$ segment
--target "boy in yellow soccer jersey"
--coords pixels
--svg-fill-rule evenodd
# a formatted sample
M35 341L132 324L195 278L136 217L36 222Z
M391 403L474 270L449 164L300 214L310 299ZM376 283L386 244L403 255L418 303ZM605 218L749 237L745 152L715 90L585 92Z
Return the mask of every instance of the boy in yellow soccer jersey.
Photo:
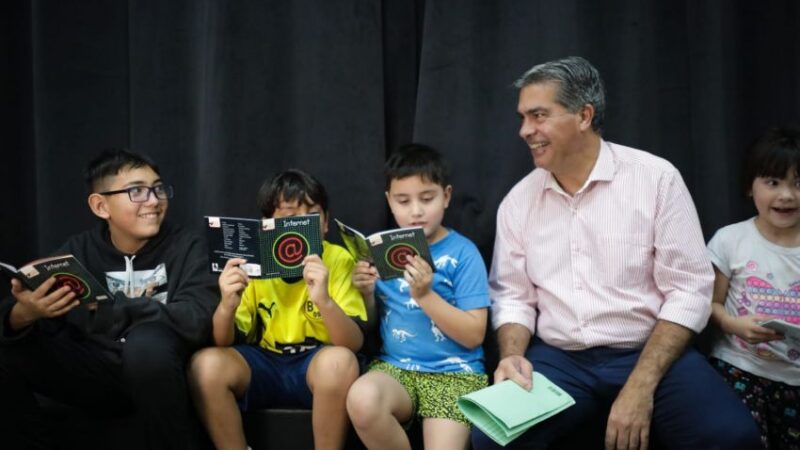
M366 313L362 297L352 284L350 275L355 262L346 250L324 241L322 255L310 255L305 258L302 278L250 280L240 266L245 260L236 258L229 260L219 278L221 298L213 318L214 347L202 350L192 358L190 377L196 407L217 449L243 450L247 449L240 411L270 407L311 408L315 449L342 448L349 424L345 404L346 392L359 375L359 366L354 353L362 347ZM327 196L323 186L314 178L300 170L287 170L264 184L259 193L259 203L263 216L276 218L319 213L323 237L327 229Z

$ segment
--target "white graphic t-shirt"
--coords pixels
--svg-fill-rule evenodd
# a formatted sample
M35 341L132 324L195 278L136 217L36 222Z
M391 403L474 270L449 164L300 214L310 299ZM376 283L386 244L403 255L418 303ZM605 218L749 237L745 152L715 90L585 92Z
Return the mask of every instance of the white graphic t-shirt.
M126 271L114 271L105 273L107 286L111 294L121 291L127 296L132 298L144 296L148 296L153 300L166 304L167 298L167 273L165 264L161 263L152 269L138 270L133 270L133 262L136 256L126 257Z
M800 247L789 248L776 245L762 236L755 225L754 218L719 229L708 245L708 253L713 263L729 280L729 287L725 305L726 311L733 316L760 314L780 319L793 324L800 324ZM756 345L751 345L734 335L725 335L714 347L711 355L758 376L796 386L800 384L800 348L790 340L778 340Z

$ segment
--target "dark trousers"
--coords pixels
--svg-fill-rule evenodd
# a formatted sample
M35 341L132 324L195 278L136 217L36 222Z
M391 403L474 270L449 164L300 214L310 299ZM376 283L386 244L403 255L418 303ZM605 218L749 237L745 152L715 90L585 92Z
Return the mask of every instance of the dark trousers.
M99 444L102 448L195 449L199 426L191 404L185 377L185 366L191 350L169 327L153 322L139 325L132 329L122 345L121 358L98 346L67 326L51 333L35 332L21 341L0 347L0 438L12 449L53 449L60 440L54 433L34 394L40 394L64 404L80 408L88 413L91 420L97 420L97 434L106 434L108 441ZM109 434L106 426L110 417L121 417L116 423L125 431Z
M650 448L681 449L722 449L729 450L761 448L758 430L750 414L736 395L698 352L690 348L676 361L662 379L655 393L651 430ZM576 401L575 405L535 426L508 445L504 449L547 449L553 443L568 436L599 428L590 424L594 421L600 421L604 431L610 407L637 362L641 351L600 348L569 352L548 345L536 339L525 355L533 364L534 370L543 374L570 394ZM476 428L472 429L472 445L477 450L502 448ZM596 436L599 442L591 448L603 448L603 436Z

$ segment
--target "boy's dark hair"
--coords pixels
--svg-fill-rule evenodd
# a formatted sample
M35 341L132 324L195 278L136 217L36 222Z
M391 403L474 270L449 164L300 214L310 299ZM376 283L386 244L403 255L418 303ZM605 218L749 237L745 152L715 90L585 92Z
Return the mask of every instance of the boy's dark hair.
M746 195L751 193L753 181L758 177L764 177L781 179L785 178L790 169L794 170L796 176L800 175L800 128L793 126L785 126L783 127L772 127L749 147L745 160L743 175L743 187Z
M328 197L324 186L315 178L309 174L299 169L289 169L276 175L270 180L264 182L259 190L257 198L257 204L263 216L268 218L273 216L275 210L281 200L291 202L297 201L310 206L314 204L319 205L326 214L328 210Z
M105 150L87 165L84 174L84 180L87 188L90 193L94 192L99 188L98 183L106 177L117 175L122 169L131 168L150 167L156 174L160 175L157 165L147 156L131 152L126 149L114 148Z
M441 154L433 148L422 144L412 143L400 147L391 154L384 165L384 173L386 180L386 188L388 192L392 180L418 175L424 180L440 185L445 189L449 184L449 174L447 165Z

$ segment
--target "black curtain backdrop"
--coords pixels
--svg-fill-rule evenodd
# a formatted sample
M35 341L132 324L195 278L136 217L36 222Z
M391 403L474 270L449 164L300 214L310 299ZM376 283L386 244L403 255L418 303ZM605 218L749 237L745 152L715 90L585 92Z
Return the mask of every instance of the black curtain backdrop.
M476 241L485 258L491 257L497 205L510 187L533 168L529 153L518 135L517 92L510 84L533 64L568 55L582 55L599 67L609 92L605 139L651 151L678 166L694 197L706 237L725 224L744 219L755 211L737 186L742 149L772 124L797 123L800 100L800 7L795 0L754 2L739 0L702 1L580 0L468 1L444 0L81 0L13 0L2 5L0 85L3 107L0 178L4 202L0 212L0 259L19 264L51 251L69 235L93 225L80 173L88 160L105 147L125 146L152 156L177 191L170 208L171 219L201 229L203 214L258 216L254 195L263 180L284 169L298 166L318 176L330 191L332 215L368 232L394 225L383 198L382 163L392 148L414 140L438 147L451 162L455 194L444 221Z

